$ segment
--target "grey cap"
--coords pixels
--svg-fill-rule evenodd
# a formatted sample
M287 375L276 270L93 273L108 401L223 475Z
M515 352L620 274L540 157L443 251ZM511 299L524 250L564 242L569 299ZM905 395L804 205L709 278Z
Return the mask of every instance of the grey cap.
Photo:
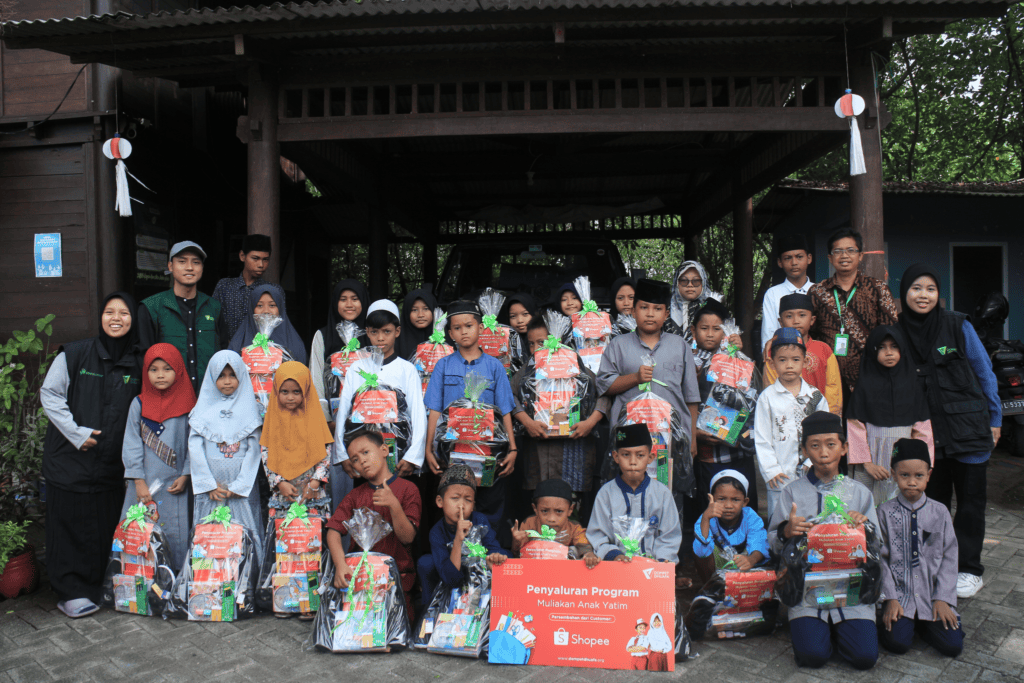
M207 256L206 252L196 243L192 241L183 241L175 244L171 247L169 254L169 260L172 259L183 251L190 249L197 252L205 262Z

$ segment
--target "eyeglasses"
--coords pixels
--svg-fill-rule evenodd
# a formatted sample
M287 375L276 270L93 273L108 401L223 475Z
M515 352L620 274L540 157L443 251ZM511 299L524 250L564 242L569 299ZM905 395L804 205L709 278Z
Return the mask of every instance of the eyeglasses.
M839 248L833 249L830 253L834 256L838 257L844 254L853 256L860 253L860 249L856 247L851 247L849 248Z
M695 287L702 286L702 279L700 278L688 279L680 277L678 281L679 284L685 285L689 285Z

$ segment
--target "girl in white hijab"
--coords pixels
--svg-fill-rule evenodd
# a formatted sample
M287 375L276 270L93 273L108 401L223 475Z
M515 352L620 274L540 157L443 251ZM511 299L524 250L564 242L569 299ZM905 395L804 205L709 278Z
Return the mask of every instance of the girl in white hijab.
M671 319L676 327L665 331L670 331L683 337L688 343L692 343L692 323L695 313L708 298L713 298L721 302L722 295L711 289L706 271L698 261L685 261L674 271L671 305L670 309Z
M651 619L650 628L647 635L649 648L648 671L668 671L668 656L674 652L674 645L665 628L664 621L660 613L653 613Z

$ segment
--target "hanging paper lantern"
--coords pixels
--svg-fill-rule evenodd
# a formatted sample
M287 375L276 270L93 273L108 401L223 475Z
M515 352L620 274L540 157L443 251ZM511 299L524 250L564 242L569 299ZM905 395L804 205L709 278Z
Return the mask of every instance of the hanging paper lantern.
M848 119L851 133L850 146L850 175L852 176L866 173L866 166L864 160L863 151L859 127L856 117L865 111L865 100L860 96L852 93L851 89L846 89L844 94L835 104L835 112L838 117Z
M103 146L103 153L108 159L116 160L116 199L115 206L121 217L130 217L132 213L130 204L133 199L129 193L127 178L129 175L144 188L148 190L150 189L136 177L128 172L124 163L124 159L128 158L132 152L132 145L128 140L121 138L119 134L115 134L114 138L106 141Z

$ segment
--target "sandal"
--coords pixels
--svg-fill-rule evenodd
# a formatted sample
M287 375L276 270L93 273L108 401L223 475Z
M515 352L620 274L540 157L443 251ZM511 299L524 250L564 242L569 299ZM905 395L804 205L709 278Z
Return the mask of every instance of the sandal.
M78 598L70 600L58 602L57 607L69 618L75 619L87 616L99 611L100 607L87 598Z

